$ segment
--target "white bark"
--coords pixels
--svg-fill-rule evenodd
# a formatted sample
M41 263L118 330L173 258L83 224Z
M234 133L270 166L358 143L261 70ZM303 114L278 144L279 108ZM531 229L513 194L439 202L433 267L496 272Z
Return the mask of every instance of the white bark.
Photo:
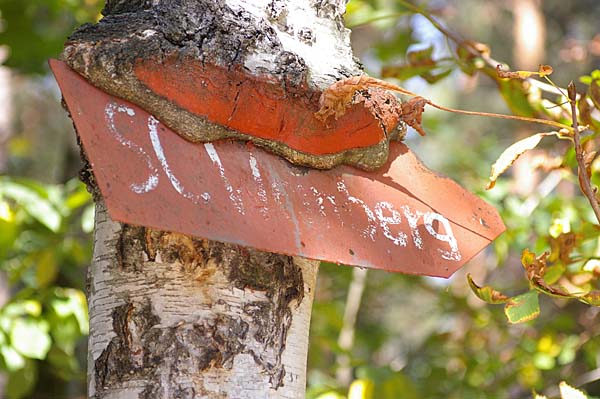
M359 74L358 66L354 59L350 43L350 30L343 27L342 17L345 12L346 0L315 0L309 1L287 0L225 0L226 4L234 10L239 9L247 11L259 19L269 21L282 45L283 50L295 54L305 61L310 73L309 84L323 90L337 79L337 74L341 72L348 74ZM245 61L245 67L253 73L271 69L276 59L264 42L265 47L256 49Z
M187 236L122 225L111 220L102 204L98 202L93 263L89 275L90 334L89 343L89 397L97 399L220 398L304 398L309 322L318 262L261 252ZM343 27L342 15L345 9L344 0L272 0L205 2L216 16L204 15L205 9L193 0L157 0L145 5L160 6L159 15L169 14L170 6L179 7L162 27L170 32L170 43L160 42L161 48L183 49L186 54L197 54L199 45L204 54L222 61L233 55L251 72L286 76L281 82L296 82L295 77L305 78L310 86L323 88L340 77L358 73L349 45L349 31ZM111 72L126 64L128 51L122 51L128 40L137 53L132 58L145 56L142 40L157 40L148 30L117 40L119 30L131 20L142 27L155 21L139 10L142 3L112 0L107 10L121 15L96 30L88 27L75 34L64 55L71 65L98 86L124 94L124 85L114 88ZM224 24L197 43L187 40L198 32L202 23L211 24L216 20ZM128 89L134 100L152 96L133 83ZM222 48L221 43L237 43L237 48ZM232 8L223 16L214 7ZM240 31L227 33L232 26L241 26ZM178 47L172 45L173 40L182 40ZM184 21L179 28L172 21Z
M161 398L304 398L309 323L318 263L298 258L290 259L286 273L301 270L303 293L301 300L292 300L288 305L282 296L298 279L283 277L277 283L283 290L267 284L264 289L239 288L240 277L232 277L232 263L245 260L236 257L230 246L199 240L192 241L188 236L165 233L155 247L146 249L150 254L156 249L153 262L141 248L145 245L125 233L122 225L110 219L101 202L97 206L93 263L89 275L90 336L89 341L89 397L106 399ZM169 259L175 249L184 259ZM119 255L119 249L128 251Z

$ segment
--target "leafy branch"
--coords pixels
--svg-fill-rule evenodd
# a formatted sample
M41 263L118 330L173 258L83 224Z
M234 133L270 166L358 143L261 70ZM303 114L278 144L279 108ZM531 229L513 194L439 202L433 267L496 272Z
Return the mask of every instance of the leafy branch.
M556 215L546 238L551 250L538 256L527 250L523 250L521 258L530 290L514 297L507 296L489 287L479 287L469 278L470 287L477 296L489 303L504 303L506 315L511 322L521 322L535 318L539 313L539 294L566 299L575 299L591 305L600 306L600 292L593 289L593 283L597 283L600 275L600 263L592 259L598 250L598 244L592 247L585 242L597 241L600 236L600 205L596 197L596 189L592 183L592 166L596 153L583 144L582 133L590 128L594 134L600 133L600 121L595 119L600 109L600 69L579 80L588 86L587 93L578 95L572 82L566 90L558 86L549 77L553 68L541 64L539 71L510 71L503 68L504 64L493 59L490 48L484 44L464 39L444 26L426 10L406 0L398 0L397 4L404 9L394 16L405 15L406 11L423 16L445 37L451 50L455 66L471 76L481 72L495 82L514 115L506 115L457 109L442 106L400 87L386 87L384 83L374 85L399 92L412 98L401 105L403 121L423 135L424 131L421 125L421 115L427 105L446 111L459 114L515 120L537 123L552 127L553 131L535 133L517 141L503 151L492 167L487 189L491 189L502 174L509 169L520 156L537 147L544 137L551 136L570 141L569 151L574 154L580 190L593 211L598 224L582 222L577 233L571 232L571 225L557 222ZM407 52L405 63L383 66L382 76L404 80L418 75L432 84L452 73L449 57L433 59L433 46L425 49ZM560 161L545 165L550 170L568 170L569 152L565 152ZM542 93L560 97L553 101L541 98ZM336 105L344 109L349 104L342 102ZM358 90L370 87L366 85Z

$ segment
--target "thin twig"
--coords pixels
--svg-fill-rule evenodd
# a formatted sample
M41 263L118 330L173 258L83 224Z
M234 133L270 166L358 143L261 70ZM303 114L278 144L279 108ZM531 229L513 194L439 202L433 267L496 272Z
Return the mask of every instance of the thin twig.
M576 158L578 165L578 175L581 188L584 194L587 198L592 208L599 223L600 223L600 206L596 198L595 193L591 185L591 182L587 172L587 167L585 164L585 157L584 150L581 144L581 141L577 117L576 94L576 89L574 83L571 81L568 86L568 94L571 105L572 117L573 136L575 148Z
M462 110L458 109L454 109L446 107L439 105L427 100L427 103L433 107L437 108L444 111L461 114L469 115L490 117L502 119L507 119L516 120L535 123L549 125L561 129L566 129L570 132L571 127L555 121L543 119L527 117L511 115L500 114L483 112Z

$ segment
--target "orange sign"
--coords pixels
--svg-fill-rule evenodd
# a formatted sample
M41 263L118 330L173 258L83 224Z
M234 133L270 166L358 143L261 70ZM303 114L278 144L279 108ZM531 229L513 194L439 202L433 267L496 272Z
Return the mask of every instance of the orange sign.
M404 144L392 142L389 161L377 172L365 172L344 165L327 171L297 167L250 144L231 141L192 143L181 138L139 107L96 89L60 61L50 61L75 124L111 217L118 221L188 234L219 241L234 243L263 250L352 265L398 272L448 277L506 229L497 212L488 204L451 181L427 170Z

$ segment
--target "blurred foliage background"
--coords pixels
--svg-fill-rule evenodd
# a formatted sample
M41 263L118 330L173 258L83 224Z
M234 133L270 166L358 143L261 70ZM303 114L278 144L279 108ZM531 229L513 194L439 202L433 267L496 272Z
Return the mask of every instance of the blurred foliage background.
M428 108L424 115L425 138L409 132L407 142L430 168L449 176L498 207L509 231L449 280L390 274L325 264L321 269L311 328L308 380L308 398L532 398L534 391L558 398L560 380L600 397L600 348L598 308L573 300L575 293L595 293L600 270L599 225L578 186L575 157L571 141L547 137L537 148L524 154L490 191L484 190L491 165L509 144L547 129L538 125L451 114ZM92 253L93 204L78 179L79 153L71 125L60 105L60 94L47 68L46 58L57 57L68 34L79 24L99 20L102 0L0 0L0 165L0 369L4 372L0 383L6 398L85 398L87 311L84 294L85 269ZM587 153L592 153L600 124L594 90L600 77L600 48L600 6L597 1L519 0L500 2L489 0L434 0L409 3L401 0L350 0L346 18L355 51L370 75L388 79L441 104L455 108L550 118L569 124L569 108L562 97L542 82L499 80L490 60L498 60L516 70L537 70L538 64L550 64L555 69L551 79L563 88L573 79L581 93L590 93L580 104L581 122L592 127L583 137ZM525 323L509 324L501 306L488 305L474 295L465 276L470 273L476 283L489 285L509 296L532 292L541 309L538 317ZM538 256L549 250L542 277L549 286L564 288L570 295L550 295L525 277L521 256L526 247ZM597 161L589 159L590 171L597 171ZM434 18L442 25L437 27L427 18Z

